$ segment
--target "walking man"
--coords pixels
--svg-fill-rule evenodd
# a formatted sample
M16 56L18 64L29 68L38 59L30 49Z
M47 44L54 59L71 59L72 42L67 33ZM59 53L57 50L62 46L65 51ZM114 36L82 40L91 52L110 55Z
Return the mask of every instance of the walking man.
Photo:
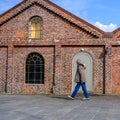
M77 83L72 94L72 95L67 96L72 99L74 99L76 97L78 90L79 92L80 86L82 86L82 91L83 89L84 96L83 100L89 100L90 98L89 94L88 94L85 81L86 81L85 70L86 68L84 64L82 64L80 59L77 59L76 64L77 64L77 68L75 76L75 82Z

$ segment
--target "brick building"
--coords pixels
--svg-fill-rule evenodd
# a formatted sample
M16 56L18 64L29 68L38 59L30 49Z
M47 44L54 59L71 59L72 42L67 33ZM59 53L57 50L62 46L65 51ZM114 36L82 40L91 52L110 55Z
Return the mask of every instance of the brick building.
M76 66L75 62L77 58L81 58L82 62L86 64L87 67L86 72L88 91L97 94L120 94L120 73L119 75L120 67L120 28L110 33L106 33L85 21L79 18L65 10L56 5L48 0L23 0L22 2L8 11L4 13L0 16L0 92L5 92L13 94L38 94L43 93L68 94L72 91L75 85L74 81L74 77Z

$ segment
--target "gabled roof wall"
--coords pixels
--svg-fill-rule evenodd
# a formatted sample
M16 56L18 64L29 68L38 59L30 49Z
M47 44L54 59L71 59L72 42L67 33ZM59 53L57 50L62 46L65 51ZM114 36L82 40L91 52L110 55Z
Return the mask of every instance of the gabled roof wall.
M61 17L62 17L70 22L71 22L84 30L89 33L95 36L97 37L95 38L103 38L104 36L104 31L101 30L87 22L80 18L76 16L71 13L60 7L48 0L25 0L23 1L17 5L1 15L0 18L0 26L11 19L27 9L31 6L34 5L38 5L43 7L53 12Z

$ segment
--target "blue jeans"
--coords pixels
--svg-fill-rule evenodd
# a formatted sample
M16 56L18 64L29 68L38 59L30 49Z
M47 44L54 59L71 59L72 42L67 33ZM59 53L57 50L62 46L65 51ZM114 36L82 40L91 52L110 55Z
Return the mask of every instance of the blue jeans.
M82 89L85 97L88 98L90 97L87 91L86 84L84 83L77 83L77 85L76 85L74 90L71 96L72 97L74 98L77 94L78 90L79 91L81 85L82 87Z

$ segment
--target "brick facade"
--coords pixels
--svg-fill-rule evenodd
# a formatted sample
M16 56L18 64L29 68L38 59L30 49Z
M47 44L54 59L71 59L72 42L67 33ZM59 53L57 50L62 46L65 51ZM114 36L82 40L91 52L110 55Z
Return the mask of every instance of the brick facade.
M43 93L47 94L51 93L58 94L68 94L71 92L72 84L72 61L74 57L80 50L84 48L84 52L87 52L92 57L93 61L93 93L98 94L120 94L120 77L119 73L120 65L120 39L119 41L120 34L120 30L118 29L111 33L106 33L102 31L83 20L75 16L61 8L56 5L48 0L24 0L24 1L0 16L0 92L5 92L13 94L38 94ZM25 84L25 66L27 55L33 52L36 52L42 55L45 61L45 68L44 77L45 83L41 85L37 84L38 85ZM43 21L42 39L29 39L29 25L30 19L34 16L40 16Z

